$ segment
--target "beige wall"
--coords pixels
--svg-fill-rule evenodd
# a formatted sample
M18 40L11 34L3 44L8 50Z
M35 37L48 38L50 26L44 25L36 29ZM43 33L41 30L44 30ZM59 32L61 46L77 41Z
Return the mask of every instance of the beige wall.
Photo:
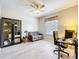
M77 6L75 6L70 8L69 8L55 13L51 15L47 16L46 17L55 16L57 15L58 16L59 24L59 36L62 37L60 36L64 37L64 31L67 27L68 26L73 26L79 24L77 23L78 21L78 10ZM45 33L45 21L44 23L45 17L43 17L41 19L40 17L39 24L39 31L43 33L44 35ZM49 39L50 37L52 40L52 37L47 35L46 36L45 38ZM61 33L61 34L60 35L60 33Z
M38 31L38 19L37 21L36 17L32 16L32 14L28 13L31 11L27 11L27 7L24 5L20 3L23 1L19 0L18 1L16 0L2 0L1 2L2 6L1 4L2 8L1 13L0 13L2 17L6 17L9 18L22 20L22 36L26 35L25 34L24 31Z

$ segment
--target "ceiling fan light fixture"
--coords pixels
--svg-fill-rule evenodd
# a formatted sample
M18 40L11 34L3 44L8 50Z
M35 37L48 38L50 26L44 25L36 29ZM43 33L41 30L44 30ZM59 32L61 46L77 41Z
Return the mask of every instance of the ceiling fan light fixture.
M36 13L38 13L42 11L45 5L38 5L36 6L38 7L34 8Z
M40 13L42 11L38 10L35 10L36 13Z
M41 12L44 7L45 7L45 5L39 1L34 1L36 0L32 1L30 0L29 3L30 1L30 5L35 11L37 13Z

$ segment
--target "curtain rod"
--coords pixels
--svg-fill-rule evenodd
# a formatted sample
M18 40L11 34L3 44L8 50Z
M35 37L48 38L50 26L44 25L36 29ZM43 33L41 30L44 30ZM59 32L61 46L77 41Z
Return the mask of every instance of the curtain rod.
M59 16L52 16L50 17L45 18L47 19L57 18Z

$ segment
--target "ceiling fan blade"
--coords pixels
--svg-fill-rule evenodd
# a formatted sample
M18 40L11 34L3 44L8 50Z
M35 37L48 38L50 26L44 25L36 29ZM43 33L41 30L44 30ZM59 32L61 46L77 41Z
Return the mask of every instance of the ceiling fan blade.
M46 5L42 5L41 8L44 8L45 6Z

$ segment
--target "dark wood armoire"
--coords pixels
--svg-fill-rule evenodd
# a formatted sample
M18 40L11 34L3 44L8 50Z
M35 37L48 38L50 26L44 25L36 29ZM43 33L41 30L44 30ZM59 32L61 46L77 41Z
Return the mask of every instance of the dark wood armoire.
M0 47L5 47L17 44L22 42L21 37L21 20L19 20L8 18L2 17L0 20Z

